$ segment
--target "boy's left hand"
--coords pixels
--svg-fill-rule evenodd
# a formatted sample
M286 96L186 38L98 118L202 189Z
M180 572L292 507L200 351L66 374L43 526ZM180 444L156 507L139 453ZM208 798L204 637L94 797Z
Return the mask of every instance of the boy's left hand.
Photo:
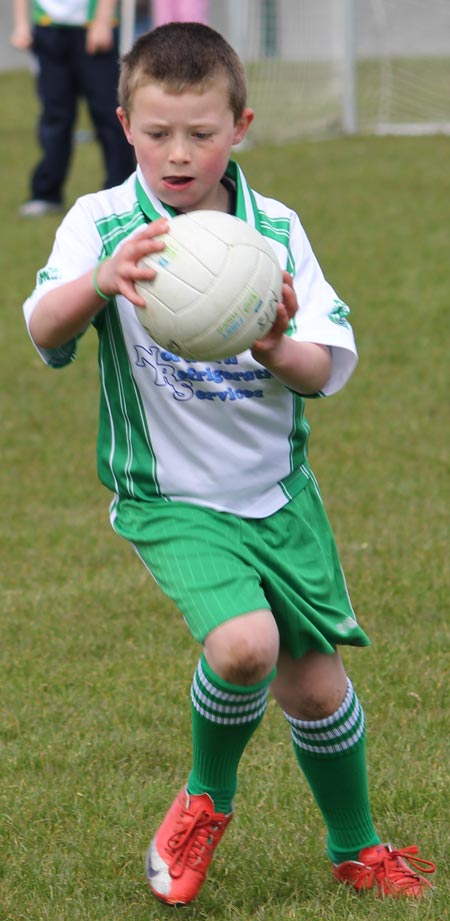
M284 334L288 328L290 320L296 313L298 309L298 303L296 294L294 289L292 276L287 272L283 271L282 300L278 306L276 318L272 327L265 337L254 342L251 349L253 356L258 360L257 353L268 353L278 346Z
M114 35L112 26L109 22L105 22L94 18L86 32L86 52L89 56L107 52L113 48L114 40Z

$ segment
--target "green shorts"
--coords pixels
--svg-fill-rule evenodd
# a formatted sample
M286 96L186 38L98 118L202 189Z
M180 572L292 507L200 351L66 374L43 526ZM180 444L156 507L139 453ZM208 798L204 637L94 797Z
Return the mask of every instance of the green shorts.
M111 507L111 521L116 532L130 541L143 562L165 594L175 602L195 639L202 643L211 630L229 619L259 609L271 609L278 626L281 644L297 659L310 649L332 654L338 644L366 646L371 642L357 623L351 604L333 536L316 483L312 476L303 490L285 506L268 518L250 519L183 502L114 500Z

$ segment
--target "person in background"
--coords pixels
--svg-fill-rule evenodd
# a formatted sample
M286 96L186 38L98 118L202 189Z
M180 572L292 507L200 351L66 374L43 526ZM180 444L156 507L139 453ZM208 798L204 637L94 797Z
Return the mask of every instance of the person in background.
M174 21L187 22L191 21L207 24L208 18L208 0L152 0L152 24L155 27Z
M116 0L66 0L58 2L54 0L13 0L14 26L10 43L19 50L32 50L37 62L37 90L41 105L37 134L43 155L32 173L30 181L30 198L21 207L19 213L25 217L36 217L63 209L63 190L72 157L78 102L82 96L86 100L97 138L101 146L105 170L104 187L109 188L122 183L135 168L133 149L126 140L116 114L119 65L118 19L116 13Z
M134 29L134 35L135 39L145 32L150 30L152 24L151 17L151 0L135 0L134 12L135 16Z

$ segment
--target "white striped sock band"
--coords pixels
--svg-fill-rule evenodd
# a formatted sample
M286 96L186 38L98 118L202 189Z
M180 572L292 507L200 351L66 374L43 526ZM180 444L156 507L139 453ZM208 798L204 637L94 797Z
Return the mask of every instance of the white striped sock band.
M265 712L269 691L267 686L254 691L239 693L231 691L225 691L214 686L205 674L201 661L199 661L191 689L191 700L194 707L201 716L214 723L229 726L249 723L260 719Z
M286 713L284 714L289 722L294 745L305 752L326 757L347 751L355 746L363 736L365 729L365 720L364 713L352 685L351 681L347 678L347 692L343 702L336 712L323 720L307 721L293 718Z

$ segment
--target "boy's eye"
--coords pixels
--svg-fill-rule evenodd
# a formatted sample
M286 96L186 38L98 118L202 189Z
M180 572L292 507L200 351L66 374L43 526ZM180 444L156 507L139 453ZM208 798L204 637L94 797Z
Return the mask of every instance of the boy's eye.
M148 132L148 136L153 139L156 140L163 138L167 135L167 132L166 132L162 130L152 130Z
M212 132L207 132L195 131L197 132L193 132L193 136L198 139L201 140L206 140L212 137Z

